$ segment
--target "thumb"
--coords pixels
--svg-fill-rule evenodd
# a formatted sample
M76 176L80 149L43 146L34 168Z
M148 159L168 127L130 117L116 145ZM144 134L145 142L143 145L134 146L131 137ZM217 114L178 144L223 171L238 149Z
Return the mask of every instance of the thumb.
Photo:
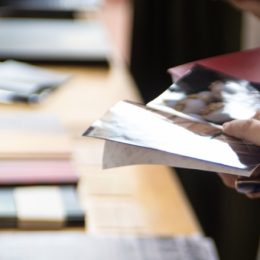
M245 120L234 120L223 125L223 131L228 135L248 141L256 145L260 145L260 121L256 119L249 119Z

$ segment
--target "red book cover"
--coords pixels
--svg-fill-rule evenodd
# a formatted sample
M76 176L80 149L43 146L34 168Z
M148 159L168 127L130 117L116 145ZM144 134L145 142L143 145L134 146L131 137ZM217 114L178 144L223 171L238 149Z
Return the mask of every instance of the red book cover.
M188 70L194 65L197 64L203 65L209 68L226 74L237 78L247 80L252 82L259 83L260 81L260 48L253 49L226 54L212 57L200 60L195 61L174 67L168 70L172 77L174 82L178 79Z

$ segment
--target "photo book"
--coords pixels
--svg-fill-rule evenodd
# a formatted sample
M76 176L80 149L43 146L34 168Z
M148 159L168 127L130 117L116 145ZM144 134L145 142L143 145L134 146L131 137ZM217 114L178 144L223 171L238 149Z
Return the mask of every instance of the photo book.
M103 159L103 167L107 168L138 164L161 164L171 166L232 174L249 177L254 175L259 167L260 161L260 147L253 144L224 134L222 130L222 124L235 119L247 119L253 117L260 106L260 84L235 77L199 64L194 64L185 74L176 81L165 91L152 101L145 105L127 101L121 101L114 105L105 115L95 122L85 131L84 136L105 139L105 143Z

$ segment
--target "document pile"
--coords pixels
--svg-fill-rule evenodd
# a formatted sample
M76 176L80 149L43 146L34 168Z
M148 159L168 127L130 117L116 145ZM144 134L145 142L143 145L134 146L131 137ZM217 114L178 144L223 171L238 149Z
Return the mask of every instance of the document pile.
M31 229L38 230L46 229L48 230L79 226L84 228L85 222L85 213L81 205L77 190L77 185L80 178L72 157L73 151L72 141L69 134L58 118L49 114L43 114L35 112L18 112L16 113L0 113L0 193L0 229L5 228Z
M68 79L69 75L55 73L35 66L24 63L11 60L7 60L7 61L0 63L0 102L5 103L21 102L28 103L35 103L40 101Z
M200 65L196 65L156 99L145 105L122 101L118 103L113 107L99 120L90 126L83 135L107 140L105 147L103 161L104 168L135 164L162 164L171 166L204 170L244 176L253 176L259 167L260 163L259 155L260 147L244 141L225 135L222 131L222 124L233 119L246 119L252 117L260 107L260 84L250 82L226 75Z

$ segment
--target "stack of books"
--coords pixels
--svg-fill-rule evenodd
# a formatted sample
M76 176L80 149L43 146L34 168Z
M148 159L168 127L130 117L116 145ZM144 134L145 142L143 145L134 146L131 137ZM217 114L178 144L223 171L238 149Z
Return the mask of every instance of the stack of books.
M74 186L60 186L44 186L4 187L6 188L1 187L0 192L0 228L10 228L33 229L41 230L50 229L59 229L67 227L76 227L84 225L84 214L80 206L77 196L76 190Z
M94 19L84 20L54 19L5 18L5 22L0 24L0 60L14 59L25 62L47 64L82 64L90 66L98 66L107 69L110 65L112 49L107 31L105 27L101 22Z
M0 155L0 227L39 229L54 229L70 226L84 226L84 213L80 205L77 195L77 185L79 178L72 160L72 151L71 142L69 136L57 118L49 115L30 112L31 113L4 114L0 114L0 142L1 142Z
M19 62L12 60L8 60L0 63L0 103L15 103L19 102L26 103L35 103L39 102L47 96L66 81L68 80L70 76L66 74L57 73L41 68L37 66L30 65L26 63Z

